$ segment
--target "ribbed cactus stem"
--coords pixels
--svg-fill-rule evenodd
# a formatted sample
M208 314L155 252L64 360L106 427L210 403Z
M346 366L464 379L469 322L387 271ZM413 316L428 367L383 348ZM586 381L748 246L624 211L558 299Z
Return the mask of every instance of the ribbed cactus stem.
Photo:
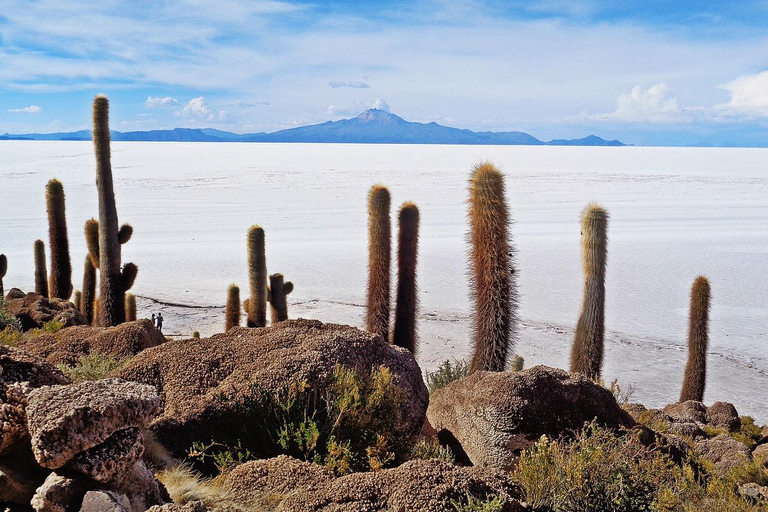
M391 229L390 214L390 194L387 188L377 184L370 189L368 200L368 241L369 255L366 318L366 330L378 335L387 340L389 336L390 302Z
M73 304L75 308L75 309L80 310L82 299L82 294L80 290L75 290L74 294L73 295Z
M689 400L703 401L706 382L706 355L708 347L708 324L710 304L710 284L705 276L699 276L695 281L691 290L688 335L688 360L685 371L683 385L680 397L681 402Z
M416 354L418 346L416 327L416 318L418 307L418 299L416 273L418 250L419 209L413 202L406 202L401 207L398 217L399 228L397 253L398 273L396 300L395 317L392 341L395 345L403 347Z
M100 251L99 246L99 222L94 219L90 219L85 223L84 234L89 255L92 261L93 268L99 268L99 255Z
M118 237L118 219L115 201L111 163L108 101L105 96L99 95L93 101L93 139L97 168L96 180L99 203L99 261L100 275L99 324L105 327L118 325L125 321L125 293L121 268L121 248Z
M136 321L137 317L137 308L136 299L135 295L128 293L125 297L125 321L127 322Z
M503 371L516 340L517 318L517 299L513 253L509 230L510 217L505 195L504 176L492 163L485 163L474 167L470 180L469 208L471 277L470 286L474 309L472 333L473 356L468 371Z
M288 319L287 302L287 295L291 293L294 285L290 282L284 282L284 276L278 273L269 276L270 284L268 294L270 309L271 323L274 324Z
M96 269L93 264L91 256L86 256L84 262L84 266L83 283L81 303L79 308L80 312L84 315L88 323L94 325L94 302L96 299Z
M225 311L225 332L240 325L241 310L240 305L240 290L238 286L232 283L227 290L227 299Z
M259 226L254 225L249 229L247 237L249 277L250 295L249 307L247 311L247 323L248 327L266 327L267 279L268 279L267 272L265 252L265 234L263 229Z
M3 279L6 275L7 271L7 258L5 254L0 254L0 298L4 297Z
M65 211L65 198L63 186L59 181L54 179L48 182L46 189L46 199L49 228L49 248L51 261L50 266L49 291L50 297L68 300L72 292L72 274Z
M43 241L38 239L34 244L35 289L35 293L47 297L49 296L48 283L47 267L45 253L45 246Z
M574 341L572 348L570 369L572 373L580 373L594 380L600 379L604 350L605 288L605 278L607 258L607 238L608 212L597 204L591 204L583 211L581 221L582 247L582 262L585 280L584 284L582 308L576 329Z

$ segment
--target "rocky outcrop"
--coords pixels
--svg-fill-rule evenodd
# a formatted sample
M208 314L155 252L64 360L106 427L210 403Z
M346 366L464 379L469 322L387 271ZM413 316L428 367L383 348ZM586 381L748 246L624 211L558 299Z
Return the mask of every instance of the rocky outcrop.
M524 510L518 500L519 494L504 472L479 468L467 468L432 459L412 461L393 469L364 473L356 473L332 480L316 489L299 492L288 497L275 509L280 512L332 512L397 511L443 512L456 509L452 502L466 504L468 495L482 500L491 495L498 496L502 504L498 510L502 512L515 512Z
M14 316L20 321L22 330L26 331L37 328L42 328L45 323L55 320L63 323L67 327L88 324L85 318L75 306L70 302L55 298L49 299L33 292L25 294L17 289L11 289L6 297L6 312L10 315Z
M118 431L132 427L143 427L159 410L159 399L154 387L113 378L64 386L54 386L39 388L30 392L28 399L27 421L32 440L33 452L40 465L53 469L61 467L72 459L76 454L101 444Z
M141 460L144 452L143 437L139 429L132 427L114 433L104 442L77 454L71 459L71 468L99 482L107 482L120 475L127 473L129 469L133 467L135 463Z
M734 405L726 402L717 402L706 409L706 422L716 428L723 429L732 432L738 432L741 427L741 420Z
M83 498L80 512L126 512L130 510L131 505L126 496L112 491L88 491Z
M726 475L728 472L736 467L752 461L752 455L750 451L746 446L727 435L720 435L714 438L698 440L694 445L693 450L702 457L714 463L717 472L721 475Z
M443 439L455 439L454 453L465 453L474 465L510 469L521 451L531 446L544 434L555 438L583 428L584 423L597 419L597 424L610 428L633 427L635 422L629 414L620 408L610 391L580 375L571 375L561 370L542 366L537 366L520 372L476 372L433 393L427 414L429 421Z
M124 323L114 327L103 328L86 326L80 326L64 329L55 333L43 334L24 342L21 348L52 363L73 365L79 357L95 352L104 355L116 358L124 358L131 357L146 349L163 344L166 340L162 333L153 326L151 320L143 319L137 321Z
M684 423L685 422L691 422L705 424L707 421L707 408L703 403L691 400L687 401L668 405L664 407L663 411L671 417L674 422Z
M762 444L755 447L752 453L753 459L762 461L764 466L768 469L768 444Z
M229 499L236 503L244 504L253 503L259 500L265 500L278 499L287 495L305 491L314 491L333 480L334 476L333 472L323 466L298 460L287 456L280 456L271 459L252 461L238 466L228 473L223 485Z
M31 501L32 507L38 512L67 512L73 509L73 505L80 503L87 490L87 483L77 478L64 474L54 472L49 475L41 486L36 491Z
M221 401L222 392L234 398L248 394L251 385L276 394L303 382L311 389L321 389L328 383L338 364L368 374L374 366L388 367L405 396L403 429L415 436L421 428L429 397L419 368L411 353L369 333L347 326L329 324L308 320L289 320L267 328L250 329L242 327L208 338L173 341L142 351L114 376L152 385L158 389L164 404L164 413L150 427L160 440L176 457L183 457L194 441L209 442L220 427L220 419L234 416L232 402Z

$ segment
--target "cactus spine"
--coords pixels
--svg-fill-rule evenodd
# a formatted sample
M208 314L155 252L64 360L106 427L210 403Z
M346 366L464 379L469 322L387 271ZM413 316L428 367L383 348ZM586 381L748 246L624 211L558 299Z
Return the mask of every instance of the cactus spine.
M46 262L44 241L37 239L34 244L34 255L35 277L35 292L44 297L48 297L49 293L48 286L48 282L47 267Z
M137 310L136 299L135 295L129 293L125 295L125 321L127 322L136 321L137 317Z
M227 299L225 313L225 332L240 325L240 318L241 314L240 305L240 290L238 286L234 284L231 284L228 289L227 294Z
M0 298L4 297L3 279L7 272L7 258L5 254L0 254Z
M269 275L270 285L268 292L268 298L270 305L271 324L275 324L288 319L287 305L287 301L286 297L293 291L293 286L292 282L284 282L284 276L280 273Z
M131 236L122 231L127 228L118 229L118 218L115 202L111 164L108 101L106 97L99 95L93 101L93 138L97 167L97 177L96 181L99 199L98 244L99 261L95 262L100 270L99 325L107 327L117 325L125 321L125 293L132 285L137 273L137 267L130 263L121 268L121 242L126 242ZM89 242L89 253L92 246Z
M580 373L594 380L599 379L603 360L605 301L605 276L607 257L607 234L608 212L597 204L590 204L583 211L581 221L582 245L582 261L585 279L582 308L576 329L570 362L570 372Z
M267 278L267 271L265 253L265 234L263 229L259 226L254 225L249 229L247 237L248 249L249 282L250 288L250 298L247 310L247 323L248 327L266 327Z
M513 252L509 231L510 220L505 195L503 174L490 163L484 163L474 167L470 182L469 206L471 277L470 289L474 304L473 335L473 356L468 371L504 371L508 358L516 340L517 318L516 310L517 300Z
M706 276L699 276L695 281L691 290L688 336L688 360L685 371L683 385L680 397L681 402L689 400L703 401L706 381L706 354L708 346L708 323L710 303L710 286Z
M387 341L389 334L390 296L391 229L390 218L390 194L386 186L376 185L370 189L368 201L369 214L368 219L368 238L369 258L366 315L366 328L369 332L379 335Z
M94 325L94 302L96 298L96 269L93 264L90 256L86 256L84 262L84 268L83 285L81 303L79 309L86 319L89 324Z
M75 309L80 310L82 297L82 294L80 290L75 290L75 291L73 295L73 303L75 307Z
M392 337L392 341L395 345L403 347L415 354L418 346L416 327L416 317L418 306L416 271L418 248L419 211L417 206L411 202L406 202L401 207L398 218L399 227L397 256L398 272L394 329Z
M68 300L72 293L72 284L71 280L72 274L65 213L65 198L63 186L59 181L54 179L49 181L46 187L46 198L49 228L49 247L51 261L50 265L49 292L51 297Z

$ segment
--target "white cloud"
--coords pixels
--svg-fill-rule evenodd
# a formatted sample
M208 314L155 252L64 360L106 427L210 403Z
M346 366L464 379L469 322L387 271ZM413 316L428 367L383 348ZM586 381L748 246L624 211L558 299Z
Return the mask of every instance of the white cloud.
M156 97L148 96L148 97L144 105L148 108L161 107L165 107L179 105L179 102L175 98L171 97Z
M383 99L381 98L377 98L374 103L373 108L381 110L385 112L390 112L390 107L388 103Z
M614 112L595 115L593 119L629 122L644 122L659 123L684 121L688 117L686 111L681 107L677 98L673 96L671 88L665 83L660 83L644 89L641 85L634 86L630 92L620 95L617 101L617 106Z
M226 111L218 111L211 108L207 105L204 97L200 96L189 101L184 107L180 115L186 117L194 118L208 121L225 120L227 115Z
M326 110L326 115L335 117L342 116L356 116L366 110L371 109L378 109L386 112L390 112L390 106L386 101L378 97L373 103L361 101L356 101L352 106L346 107L331 104Z
M333 88L356 88L365 89L370 88L370 85L364 82L354 81L330 81L329 86Z
M718 87L731 93L731 101L722 105L718 105L719 108L741 114L763 116L768 116L768 71L764 71L758 74L741 76Z
M17 113L25 113L36 114L42 112L42 107L35 105L30 105L26 107L13 109L9 109L8 112Z

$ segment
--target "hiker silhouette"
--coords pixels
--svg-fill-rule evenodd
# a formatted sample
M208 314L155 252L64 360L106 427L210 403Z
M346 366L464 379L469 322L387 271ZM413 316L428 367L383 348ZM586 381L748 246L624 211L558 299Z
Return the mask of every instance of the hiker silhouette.
M161 313L158 313L157 318L157 329L162 332L163 321L163 317Z
M153 326L156 326L156 316L153 312L151 318L151 319Z

